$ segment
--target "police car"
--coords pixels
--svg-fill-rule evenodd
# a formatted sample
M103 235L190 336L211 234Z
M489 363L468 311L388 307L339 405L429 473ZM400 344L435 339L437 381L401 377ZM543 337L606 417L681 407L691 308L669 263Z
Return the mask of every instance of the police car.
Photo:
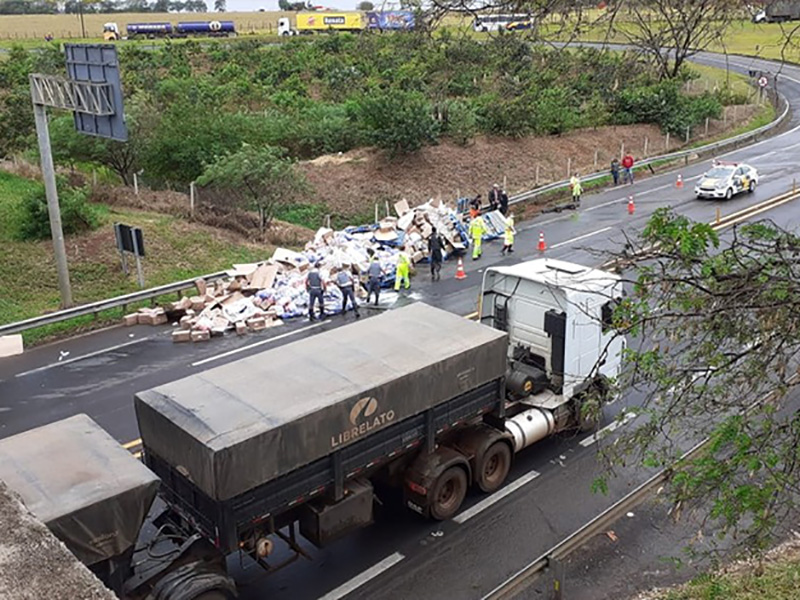
M718 162L714 163L713 167L701 177L694 190L695 194L698 198L723 198L728 200L738 193L746 191L751 193L755 190L759 177L756 169L748 165L741 163Z

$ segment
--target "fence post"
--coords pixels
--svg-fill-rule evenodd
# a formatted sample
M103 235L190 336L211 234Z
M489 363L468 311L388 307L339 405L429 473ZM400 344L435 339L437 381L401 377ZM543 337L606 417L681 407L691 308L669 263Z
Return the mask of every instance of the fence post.
M138 181L138 176L135 172L133 175L134 191L135 195L139 196Z
M734 104L733 109L733 124L735 125L737 118L737 105Z
M568 157L567 168L567 178L568 180L571 176L571 157Z
M649 137L648 139L647 135L644 140L644 155L645 157L649 154L648 153Z
M598 159L599 151L600 150L596 149L594 155L594 169L596 172L598 164Z
M96 188L97 186L97 174L95 169L92 169L92 176L93 184L93 188Z
M687 145L689 143L690 135L690 126L687 126L686 131L686 136L685 141Z
M621 141L620 152L620 159L625 156L624 148L625 150L624 140L622 143Z
M195 206L196 192L195 182L190 182L190 213L191 217L194 217L195 210Z
M666 152L669 152L669 148L670 144L669 145L670 138L670 134L668 131L666 134L665 146Z
M374 222L377 223L379 222L378 207L378 203L375 203L374 208L374 214L375 214L374 218Z
M708 136L709 124L709 119L710 118L706 117L705 122L705 136Z
M539 178L540 170L540 165L537 163L535 171L535 185L538 186L540 181L540 176Z
M505 191L507 187L507 177L505 174L503 177L503 191Z
M723 112L723 127L726 128L727 128L727 112L724 107Z

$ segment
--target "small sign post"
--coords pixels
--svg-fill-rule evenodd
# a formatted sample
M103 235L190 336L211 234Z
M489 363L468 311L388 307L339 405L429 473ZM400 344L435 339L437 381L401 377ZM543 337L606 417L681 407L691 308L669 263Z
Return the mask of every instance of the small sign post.
M114 224L117 247L120 253L123 270L128 276L128 269L126 256L126 252L133 254L136 261L138 283L140 288L144 288L145 285L141 260L145 255L143 236L142 229L118 223Z

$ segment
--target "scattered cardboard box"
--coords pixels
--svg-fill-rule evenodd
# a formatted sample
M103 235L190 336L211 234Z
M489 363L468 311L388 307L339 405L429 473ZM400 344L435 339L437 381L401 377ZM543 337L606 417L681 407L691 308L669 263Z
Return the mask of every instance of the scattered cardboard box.
M18 355L23 353L24 347L23 338L21 334L13 334L9 335L0 336L0 358Z
M172 332L172 341L175 343L179 343L188 342L192 341L192 331L180 329Z
M199 342L206 341L210 340L210 332L207 330L197 330L190 332L192 342Z
M139 316L137 313L133 313L123 316L123 322L124 326L128 327L133 326L138 324L138 320Z

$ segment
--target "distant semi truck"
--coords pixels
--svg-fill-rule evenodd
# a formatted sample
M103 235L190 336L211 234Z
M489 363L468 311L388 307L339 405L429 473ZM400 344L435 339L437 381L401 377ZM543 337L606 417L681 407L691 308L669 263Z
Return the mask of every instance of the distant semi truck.
M753 18L754 22L778 23L795 20L800 20L800 0L779 0L769 3L766 7L755 14Z
M414 12L410 11L380 11L363 13L359 12L312 12L298 13L295 18L294 27L290 18L285 17L278 20L278 35L285 36L339 31L350 32L358 32L366 30L377 31L394 31L413 30L416 25Z
M419 302L135 394L135 410L143 446L144 466L129 455L85 415L0 440L0 475L70 548L125 598L169 600L225 600L235 597L235 584L226 571L226 557L234 553L272 573L304 554L299 535L320 547L372 522L377 483L401 489L408 509L440 521L456 516L470 487L489 494L504 485L515 454L543 439L566 430L595 430L601 407L619 370L625 342L612 331L612 315L623 290L619 276L563 261L540 259L511 266L487 268L484 277L477 323ZM153 521L157 533L140 547L135 544L145 518L157 493L165 508Z
M138 23L131 23L126 25L126 34L128 39L146 38L150 39L161 38L180 38L192 36L223 37L230 37L236 35L235 25L233 21L191 21L189 22L179 22L175 25L168 22ZM110 41L122 39L121 31L117 23L109 22L104 25L104 39Z

